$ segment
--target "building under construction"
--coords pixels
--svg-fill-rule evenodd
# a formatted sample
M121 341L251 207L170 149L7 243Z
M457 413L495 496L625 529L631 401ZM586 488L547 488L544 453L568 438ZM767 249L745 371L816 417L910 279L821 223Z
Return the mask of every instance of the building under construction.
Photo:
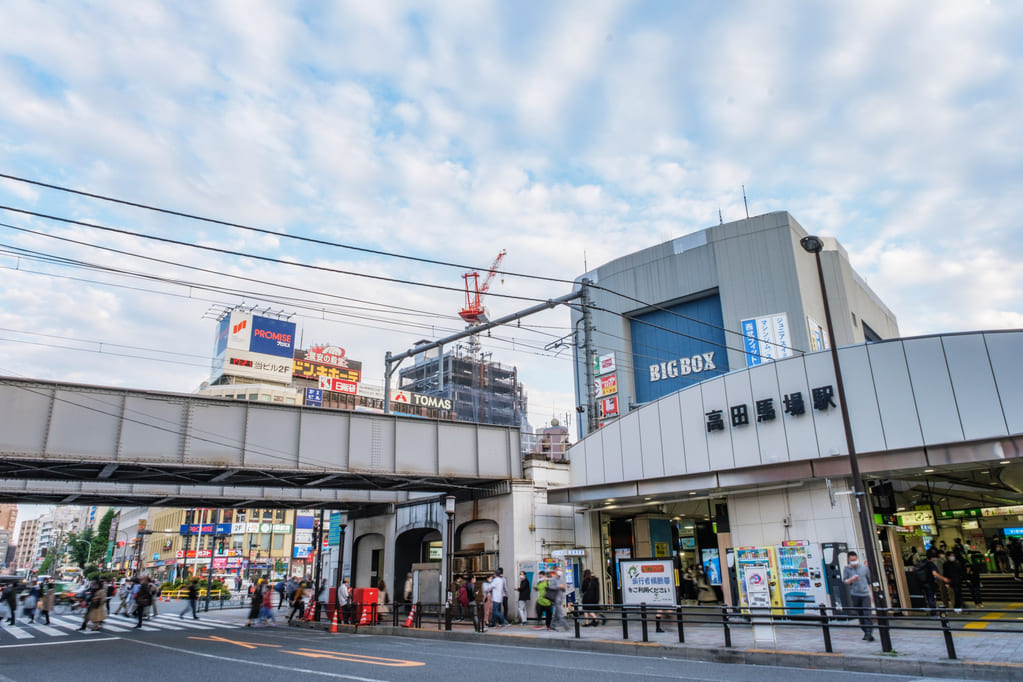
M434 350L414 355L414 366L399 371L399 388L405 391L451 399L454 418L459 421L520 427L530 431L526 418L526 399L523 387L517 380L517 370L489 361L489 353L476 354L469 352L445 352L442 357Z

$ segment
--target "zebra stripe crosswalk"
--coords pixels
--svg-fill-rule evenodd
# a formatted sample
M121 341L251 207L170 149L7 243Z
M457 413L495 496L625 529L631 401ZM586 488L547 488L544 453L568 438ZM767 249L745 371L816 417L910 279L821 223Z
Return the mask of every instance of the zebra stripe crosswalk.
M110 616L102 624L101 631L111 634L123 634L134 633L207 631L239 628L242 624L220 619L203 617L196 619L189 617L182 619L176 614L162 614L143 621L142 629L136 629L136 619L119 616ZM57 638L80 637L85 638L95 635L91 630L81 630L82 621L80 616L68 614L50 616L50 625L41 622L18 622L14 625L3 623L0 627L0 646L35 639L53 641Z

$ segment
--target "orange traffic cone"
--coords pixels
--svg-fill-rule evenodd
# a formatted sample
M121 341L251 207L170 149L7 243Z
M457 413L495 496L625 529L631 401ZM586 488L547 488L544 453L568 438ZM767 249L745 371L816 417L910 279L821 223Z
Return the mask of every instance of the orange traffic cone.
M339 633L338 620L338 610L340 609L335 608L330 629L330 633Z
M404 626L408 628L413 626L416 610L416 604L412 604L409 614L405 621Z
M361 626L370 624L370 613L371 609L369 604L360 604L361 612L359 625Z

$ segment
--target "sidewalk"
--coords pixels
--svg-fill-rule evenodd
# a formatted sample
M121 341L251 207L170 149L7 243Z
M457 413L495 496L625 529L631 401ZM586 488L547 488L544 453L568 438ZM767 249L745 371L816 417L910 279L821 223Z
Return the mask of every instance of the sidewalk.
M665 633L656 633L653 622L649 627L649 643L642 643L639 622L629 622L629 640L622 640L622 623L609 620L605 626L580 627L580 639L575 638L574 627L558 632L534 629L532 625L488 629L486 633L475 633L470 625L456 623L452 632L444 632L424 623L422 630L382 626L358 628L359 633L548 647L634 655L818 669L828 669L968 680L1023 680L1023 632L1009 634L987 633L982 630L960 630L953 633L958 660L949 660L942 632L893 630L891 634L893 653L882 653L880 641L864 642L859 628L831 627L833 654L826 653L821 628L779 625L774 628L775 641L754 641L749 625L736 623L731 626L732 647L724 648L724 631L721 625L684 623L685 644L679 644L676 623L665 624ZM299 627L329 629L329 623L295 623ZM356 632L352 626L341 626L341 632Z

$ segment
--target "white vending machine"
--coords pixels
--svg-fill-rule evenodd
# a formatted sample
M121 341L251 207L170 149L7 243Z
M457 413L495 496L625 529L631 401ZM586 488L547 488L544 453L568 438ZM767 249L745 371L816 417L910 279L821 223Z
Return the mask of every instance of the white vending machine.
M806 611L816 610L819 604L831 605L824 573L823 559L818 547L805 540L798 541L787 541L776 547L778 566L778 576L783 604L788 614L800 614Z

